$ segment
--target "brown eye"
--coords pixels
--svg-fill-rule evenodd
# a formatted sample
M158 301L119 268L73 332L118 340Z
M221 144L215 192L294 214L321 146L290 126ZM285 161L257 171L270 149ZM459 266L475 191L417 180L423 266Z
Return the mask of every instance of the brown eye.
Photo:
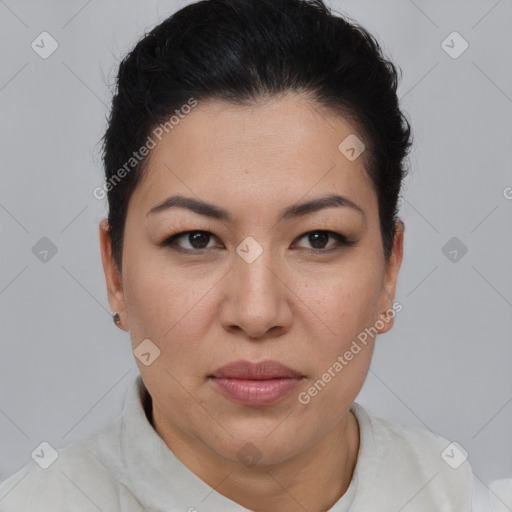
M340 233L324 230L317 230L306 233L299 238L299 240L307 237L307 241L311 246L304 248L319 252L326 252L337 249L343 246L350 246L355 244L355 241L349 239ZM335 241L332 245L327 245L330 239Z
M328 233L324 232L313 232L308 234L308 241L312 246L313 248L318 249L324 249L329 240L330 236Z
M178 233L169 237L158 245L164 246L170 246L178 251L191 252L199 252L202 250L214 248L219 246L208 246L214 236L210 232L197 230L195 231L189 231Z
M205 232L192 232L188 234L188 241L193 248L200 249L206 248L210 239L210 234Z

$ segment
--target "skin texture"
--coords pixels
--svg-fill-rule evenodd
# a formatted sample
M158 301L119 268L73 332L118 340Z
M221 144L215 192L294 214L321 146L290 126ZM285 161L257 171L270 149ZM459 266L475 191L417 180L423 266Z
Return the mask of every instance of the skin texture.
M345 119L294 93L250 106L238 106L215 99L199 104L150 151L147 175L131 197L126 221L122 276L112 258L107 220L100 223L100 240L110 308L120 313L122 328L130 332L134 350L147 337L162 351L149 367L136 360L144 382L153 399L153 426L177 457L197 475L223 495L254 511L327 511L347 491L356 462L360 439L357 421L349 410L366 379L374 346L374 338L307 404L299 403L298 393L307 389L347 351L360 332L373 325L391 307L403 249L403 224L399 222L392 255L386 263L383 252L376 192L360 158L350 162L338 149L339 143L357 130ZM276 360L301 372L305 377L297 390L273 405L256 407L237 404L220 394L207 377L218 368L238 359L253 361ZM232 221L213 220L180 207L148 216L147 211L173 194L210 202L231 212ZM278 221L279 214L286 206L333 194L339 194L359 205L363 214L350 207L330 207L296 218ZM318 230L333 231L355 241L353 246L340 246L335 251L315 254L307 233ZM204 250L193 247L187 234L174 243L197 253L184 254L158 244L171 235L188 229L213 233ZM235 252L238 245L250 235L264 250L256 260L249 264ZM250 441L261 456L255 465L244 465L236 453ZM339 246L335 238L328 238L319 248ZM378 332L387 332L394 322L391 318Z

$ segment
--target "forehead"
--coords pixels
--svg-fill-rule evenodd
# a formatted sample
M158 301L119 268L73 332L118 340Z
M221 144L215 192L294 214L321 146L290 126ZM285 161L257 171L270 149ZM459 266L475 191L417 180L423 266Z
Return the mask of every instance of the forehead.
M352 137L363 138L348 120L299 95L294 94L277 99L262 100L252 105L238 105L218 100L201 101L171 129L161 135L161 139L149 153L145 178L134 193L134 202L149 207L174 191L223 203L235 202L237 198L248 207L252 197L257 197L261 204L262 195L281 207L283 202L294 202L308 194L312 196L334 191L349 197L355 201L366 202L374 199L373 186L365 168L364 152L352 161L340 149L340 144Z

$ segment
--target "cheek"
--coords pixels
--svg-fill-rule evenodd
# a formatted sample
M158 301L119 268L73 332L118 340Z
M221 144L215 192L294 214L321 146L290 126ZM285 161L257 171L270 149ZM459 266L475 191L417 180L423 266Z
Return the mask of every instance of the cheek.
M383 283L383 277L381 265L376 261L367 265L362 258L355 257L339 266L336 270L303 272L297 293L322 322L323 327L327 329L330 346L333 339L337 340L336 345L343 344L377 320Z
M184 350L193 351L204 337L212 314L211 298L207 292L213 288L218 280L215 273L203 274L199 272L190 272L190 268L185 274L179 267L170 265L165 259L165 255L156 257L142 257L142 255L133 255L127 260L126 273L129 278L124 286L127 314L130 320L133 345L146 338L153 339L163 353L169 353L174 358L179 357Z
M320 316L323 322L319 324L322 331L316 336L312 332L312 340L309 348L309 352L312 371L306 385L299 396L299 402L323 423L328 424L342 416L359 393L366 379L370 365L374 347L375 336L370 334L377 317L380 292L380 275L369 272L354 279L350 273L339 275L337 280L331 283L328 289L318 296L316 303L321 312ZM328 327L327 335L324 334L324 326Z
M301 293L304 301L316 315L310 317L310 324L305 327L312 338L309 347L312 375L306 392L309 397L315 397L316 406L320 407L325 402L326 406L335 403L342 404L351 402L360 390L366 377L371 360L375 338L371 329L378 318L380 298L382 287L382 269L376 260L370 266L361 258L355 258L332 274L314 278L313 274L304 276ZM340 412L336 409L330 412L335 415Z

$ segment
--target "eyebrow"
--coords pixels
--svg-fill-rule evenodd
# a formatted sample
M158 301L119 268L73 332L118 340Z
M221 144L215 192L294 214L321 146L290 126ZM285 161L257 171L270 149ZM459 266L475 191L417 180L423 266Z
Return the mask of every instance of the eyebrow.
M175 207L186 209L207 217L223 221L232 221L232 215L226 210L218 206L199 200L190 197L178 196L171 196L166 199L149 210L146 215L149 216ZM339 195L331 195L325 197L319 198L289 206L282 211L279 220L283 220L295 218L319 211L326 208L335 207L347 207L352 209L365 217L364 211L355 203L346 197Z

